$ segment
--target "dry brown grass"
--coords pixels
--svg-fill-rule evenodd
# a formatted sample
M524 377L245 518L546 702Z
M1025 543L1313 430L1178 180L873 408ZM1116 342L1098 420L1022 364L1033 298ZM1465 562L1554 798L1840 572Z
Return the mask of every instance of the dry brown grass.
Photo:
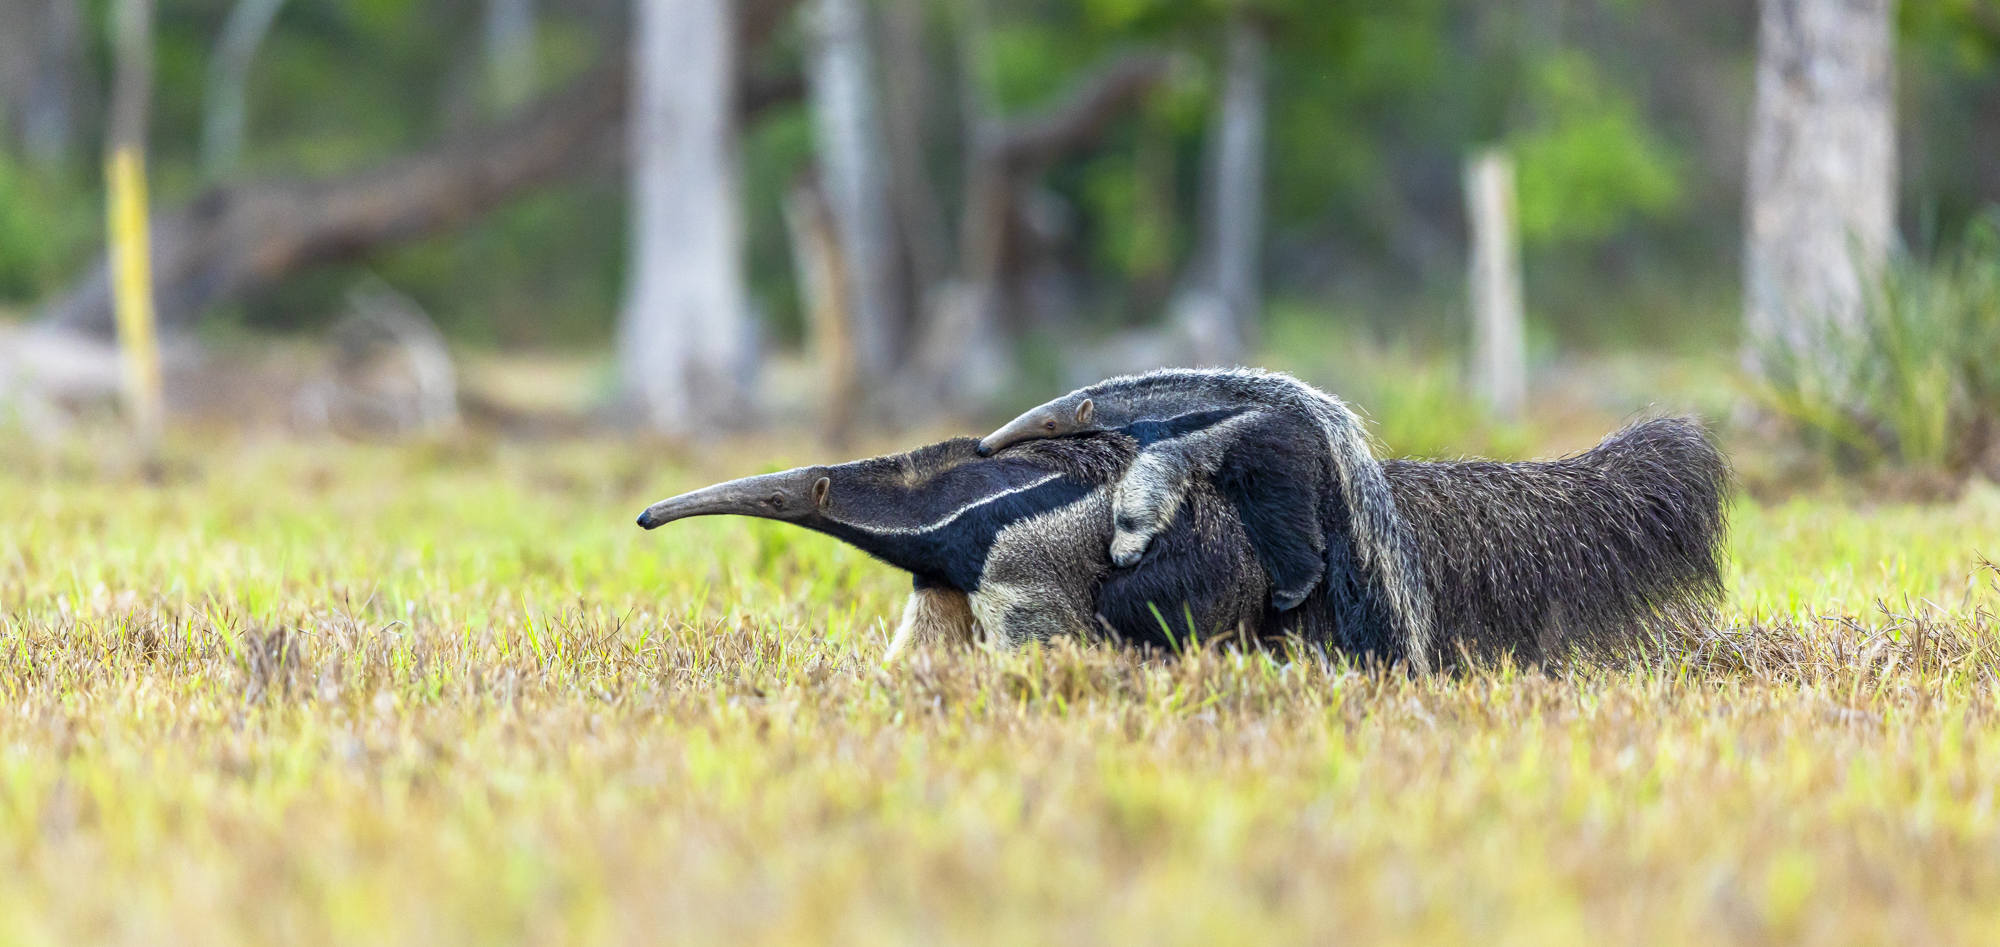
M1860 511L1741 508L1730 628L1658 647L1625 666L1546 672L1506 667L1423 680L1301 652L1243 652L1215 646L1180 657L1066 644L1014 654L928 652L893 670L877 665L904 580L839 546L768 524L716 522L651 536L628 526L638 506L697 477L606 447L397 450L234 445L170 486L154 489L50 460L0 476L0 943L674 942L679 943L1774 943L1985 942L2000 928L2000 639L1987 577L1970 567L2000 516L1987 506Z

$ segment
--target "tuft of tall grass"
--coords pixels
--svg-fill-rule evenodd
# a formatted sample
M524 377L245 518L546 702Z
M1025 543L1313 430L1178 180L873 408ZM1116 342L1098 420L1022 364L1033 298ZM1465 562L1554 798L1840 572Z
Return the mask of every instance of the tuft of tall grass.
M1764 378L1758 393L1767 406L1788 422L1803 442L1848 472L1890 469L1962 479L1981 465L2000 430L2000 216L1990 215L1973 222L1955 253L1928 262L1905 257L1893 261L1871 292L1856 327L1831 333L1814 352L1800 352L1778 344L1760 353Z

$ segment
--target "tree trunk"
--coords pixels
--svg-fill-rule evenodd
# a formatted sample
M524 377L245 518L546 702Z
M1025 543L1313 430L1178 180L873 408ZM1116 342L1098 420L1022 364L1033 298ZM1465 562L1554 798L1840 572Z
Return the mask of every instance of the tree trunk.
M488 81L492 102L502 114L527 101L534 92L537 76L537 25L535 0L486 0L484 30L484 39Z
M811 46L808 63L809 96L812 105L820 182L838 239L846 274L847 307L859 369L871 377L881 377L893 368L899 347L893 328L901 322L892 309L891 207L887 198L882 134L879 125L865 8L860 0L813 0L805 9Z
M898 420L917 423L943 412L974 415L983 411L999 396L1012 370L1011 355L1000 327L1005 249L1008 240L1014 187L1004 154L1002 125L986 99L982 80L984 7L975 5L961 38L961 101L963 166L956 275L928 291L926 303L929 310L917 350L911 381L919 390L898 399L909 413Z
M1261 26L1239 17L1229 28L1214 172L1215 288L1227 316L1218 352L1206 353L1205 361L1238 362L1254 336L1261 305L1261 253L1265 148L1265 40Z
M746 320L733 125L734 48L730 0L639 0L634 41L630 152L632 234L626 300L619 327L619 349L627 398L644 425L666 435L700 435L744 421L754 354Z
M0 22L8 25L6 29L0 29L0 147L10 147L21 123L18 114L24 110L32 75L32 56L33 32L31 24L36 12L33 0L0 0Z
M212 182L229 177L239 159L245 135L247 104L246 88L250 67L285 0L236 0L210 58L205 92L201 147L201 164L204 177Z
M1893 240L1896 175L1893 81L1893 0L1762 0L1754 116L1748 173L1744 292L1749 362L1767 369L1773 357L1796 358L1808 366L1828 356L1828 343L1859 324L1870 283L1880 271Z
M46 168L60 163L74 142L83 53L81 12L77 0L0 0L0 148L18 144L30 161Z
M883 70L884 129L890 168L890 200L894 207L903 276L901 314L908 324L899 328L908 333L928 291L944 281L951 267L950 241L941 202L929 170L926 118L931 115L933 74L925 45L926 0L888 0L881 7L884 45Z

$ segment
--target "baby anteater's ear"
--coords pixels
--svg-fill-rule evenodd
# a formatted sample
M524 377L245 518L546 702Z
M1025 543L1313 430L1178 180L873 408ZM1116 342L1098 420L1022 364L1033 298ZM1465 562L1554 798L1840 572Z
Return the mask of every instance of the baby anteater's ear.
M830 477L820 477L811 488L811 497L816 507L823 511L827 508L830 491Z
M1075 413L1076 423L1081 426L1088 426L1094 418L1094 403L1093 399L1085 398L1078 406Z

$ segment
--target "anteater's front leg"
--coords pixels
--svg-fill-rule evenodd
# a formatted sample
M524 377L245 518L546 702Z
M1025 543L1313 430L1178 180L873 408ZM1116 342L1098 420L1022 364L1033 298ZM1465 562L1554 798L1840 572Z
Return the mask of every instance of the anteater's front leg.
M978 642L980 634L968 597L963 591L930 581L918 575L898 627L884 658L885 662L893 662L913 647L940 644L968 646Z

